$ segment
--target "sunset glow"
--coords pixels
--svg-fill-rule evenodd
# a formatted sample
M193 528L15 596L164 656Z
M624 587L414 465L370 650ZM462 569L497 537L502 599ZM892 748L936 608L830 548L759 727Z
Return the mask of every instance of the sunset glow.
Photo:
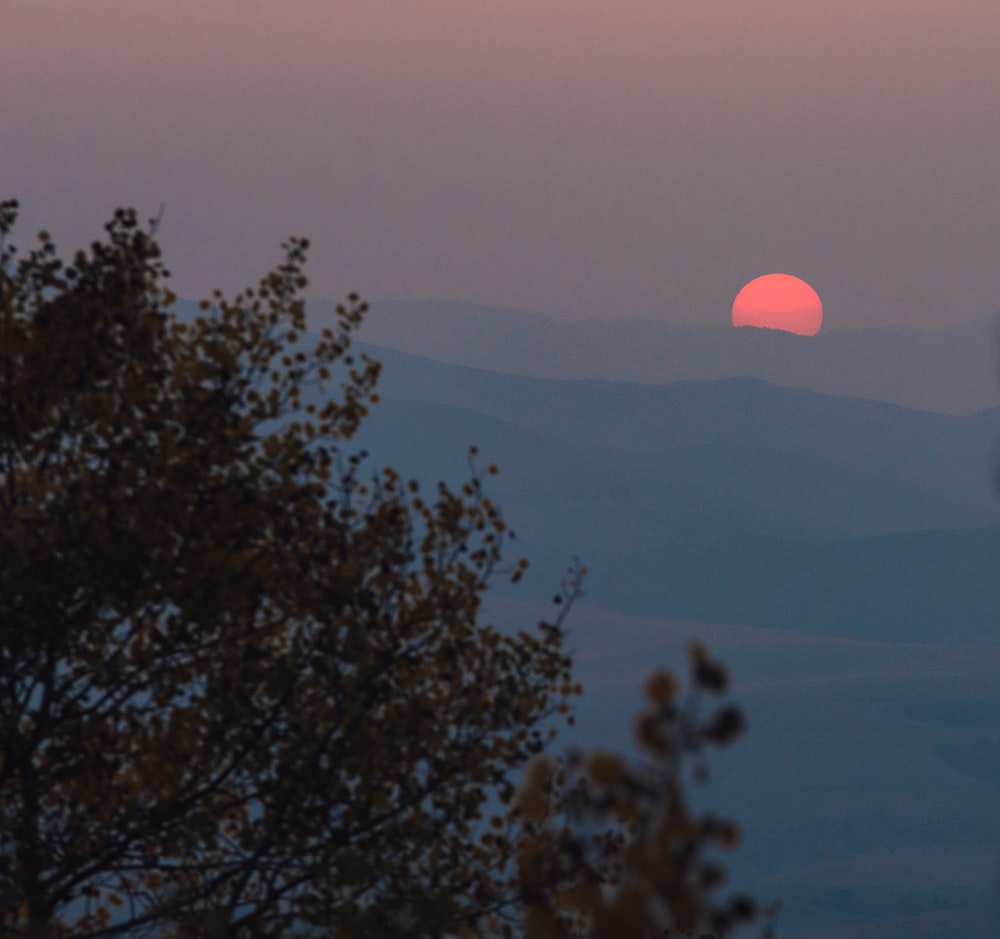
M243 288L269 267L284 237L300 233L311 240L310 295L331 301L354 289L369 299L412 297L456 299L572 320L633 319L705 327L725 316L741 283L728 280L782 270L815 278L839 329L891 324L935 329L987 316L1000 292L1000 269L993 254L1000 197L995 181L1000 125L995 55L1000 45L1000 4L993 0L807 3L785 0L745 4L509 0L501 5L439 0L407 5L380 0L298 0L293 7L271 0L46 1L6 4L0 62L0 198L18 197L25 231L49 230L64 248L87 246L95 223L121 205L134 205L146 219L165 206L161 238L177 293L190 299Z
M817 293L809 284L797 277L780 273L773 273L756 278L745 285L734 300L732 311L733 326L750 326L788 331L801 335L812 336L820 331L822 323L822 303Z

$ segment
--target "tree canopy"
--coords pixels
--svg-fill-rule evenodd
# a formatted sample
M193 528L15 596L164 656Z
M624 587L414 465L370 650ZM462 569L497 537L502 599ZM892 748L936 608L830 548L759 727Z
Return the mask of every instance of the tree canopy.
M337 311L337 328L309 339L302 296L307 242L292 238L277 269L230 301L217 292L192 323L178 318L154 231L128 210L116 212L102 239L64 263L47 233L22 257L11 244L18 205L0 204L0 935L89 939L127 935L228 937L510 935L515 928L553 937L617 922L593 878L623 878L628 915L691 927L728 925L704 899L719 877L698 865L702 843L732 840L732 830L679 816L678 760L710 740L727 741L740 727L688 723L663 683L651 685L647 741L661 761L659 780L633 775L619 757L535 764L518 795L511 775L543 751L555 715L579 692L563 642L563 617L579 586L571 570L552 620L515 634L495 628L480 616L483 595L495 575L519 578L525 563L504 561L508 527L482 485L494 468L476 469L458 491L442 485L430 497L392 468L372 470L350 440L377 396L378 363L350 348L366 306L353 294ZM648 836L677 855L668 884L623 852ZM597 855L583 849L578 826L606 822ZM663 890L686 889L681 906L662 906Z

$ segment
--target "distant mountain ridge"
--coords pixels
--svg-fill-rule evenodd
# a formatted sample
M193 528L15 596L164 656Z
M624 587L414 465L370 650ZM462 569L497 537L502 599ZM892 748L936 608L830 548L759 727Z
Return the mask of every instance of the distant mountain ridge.
M777 386L755 379L688 381L659 385L593 380L568 381L508 375L443 363L361 343L385 366L380 385L383 397L456 406L506 422L582 450L598 451L606 456L627 454L628 462L658 466L685 450L690 454L717 449L720 469L727 464L722 452L771 453L776 464L803 459L824 462L841 474L857 473L955 504L966 505L984 516L983 524L1000 521L1000 508L994 487L1000 408L961 417L878 402ZM697 472L702 485L709 485L704 464Z
M371 468L389 464L433 490L439 479L459 483L467 477L466 448L479 445L482 463L497 462L502 473L488 485L533 565L523 588L536 596L549 595L573 553L589 567L588 598L597 605L627 613L896 640L992 636L1000 619L1000 507L996 495L1000 407L960 416L738 378L647 384L622 381L533 378L453 365L359 342L384 365L378 403L345 450L371 449Z
M994 317L946 329L928 331L895 327L843 330L829 329L812 338L748 327L680 327L657 322L621 320L571 322L523 312L454 301L418 300L385 300L374 303L358 336L364 341L445 362L520 375L566 379L597 378L654 383L752 376L778 385L874 399L932 411L961 414L1000 404L1000 356L997 344L997 323ZM330 322L333 303L315 302L310 309L313 324Z
M468 479L467 447L479 445L478 465L500 464L485 488L518 536L504 557L527 556L532 566L516 588L496 577L482 615L507 631L551 615L551 595L574 553L588 567L583 596L569 617L567 641L585 688L570 741L589 747L627 739L641 679L656 665L680 663L684 641L697 636L733 668L735 698L747 709L752 731L730 762L715 760L705 807L719 805L743 823L747 842L733 860L733 879L759 898L783 897L779 932L808 939L887 939L891 936L986 939L995 921L996 844L1000 843L1000 753L996 741L1000 606L1000 506L994 484L1000 464L1000 407L959 416L736 376L643 384L601 376L574 380L506 374L421 357L369 343L371 316L357 346L383 363L380 396L355 438L341 443L346 454L369 448L362 474L391 464L433 496L438 480L459 484ZM756 335L762 344L799 349L796 337ZM562 359L551 344L540 352L554 372ZM340 370L325 390L337 394Z
M464 478L466 447L477 444L483 461L500 463L501 475L489 485L533 563L539 589L548 590L572 552L580 555L591 570L587 585L591 602L625 612L899 640L992 636L1000 614L1000 514L994 483L1000 408L960 417L737 379L659 385L527 378L455 366L361 344L385 366L379 403L355 443L370 448L376 461L402 466L426 484Z

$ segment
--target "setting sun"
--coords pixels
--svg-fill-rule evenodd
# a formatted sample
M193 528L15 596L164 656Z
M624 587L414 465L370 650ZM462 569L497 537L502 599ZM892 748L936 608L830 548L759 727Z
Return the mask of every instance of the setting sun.
M822 323L822 304L817 293L809 284L797 277L780 273L773 273L753 279L743 287L735 298L732 309L732 321L734 326L750 326L788 331L801 335L812 336L820 331Z

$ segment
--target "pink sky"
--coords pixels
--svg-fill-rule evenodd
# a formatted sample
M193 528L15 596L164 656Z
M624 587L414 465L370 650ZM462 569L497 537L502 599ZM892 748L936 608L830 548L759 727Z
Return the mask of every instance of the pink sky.
M179 292L190 297L251 283L278 259L280 242L291 233L311 237L313 295L466 299L566 317L640 317L679 323L726 324L736 291L749 279L777 269L807 279L823 298L826 328L875 324L945 325L994 314L1000 309L1000 68L1000 4L993 0L674 0L670 2L402 0L8 0L3 11L4 54L0 58L0 197L18 197L23 207L20 242L44 225L67 251L94 238L115 206L130 203L149 216L166 203L162 237Z

